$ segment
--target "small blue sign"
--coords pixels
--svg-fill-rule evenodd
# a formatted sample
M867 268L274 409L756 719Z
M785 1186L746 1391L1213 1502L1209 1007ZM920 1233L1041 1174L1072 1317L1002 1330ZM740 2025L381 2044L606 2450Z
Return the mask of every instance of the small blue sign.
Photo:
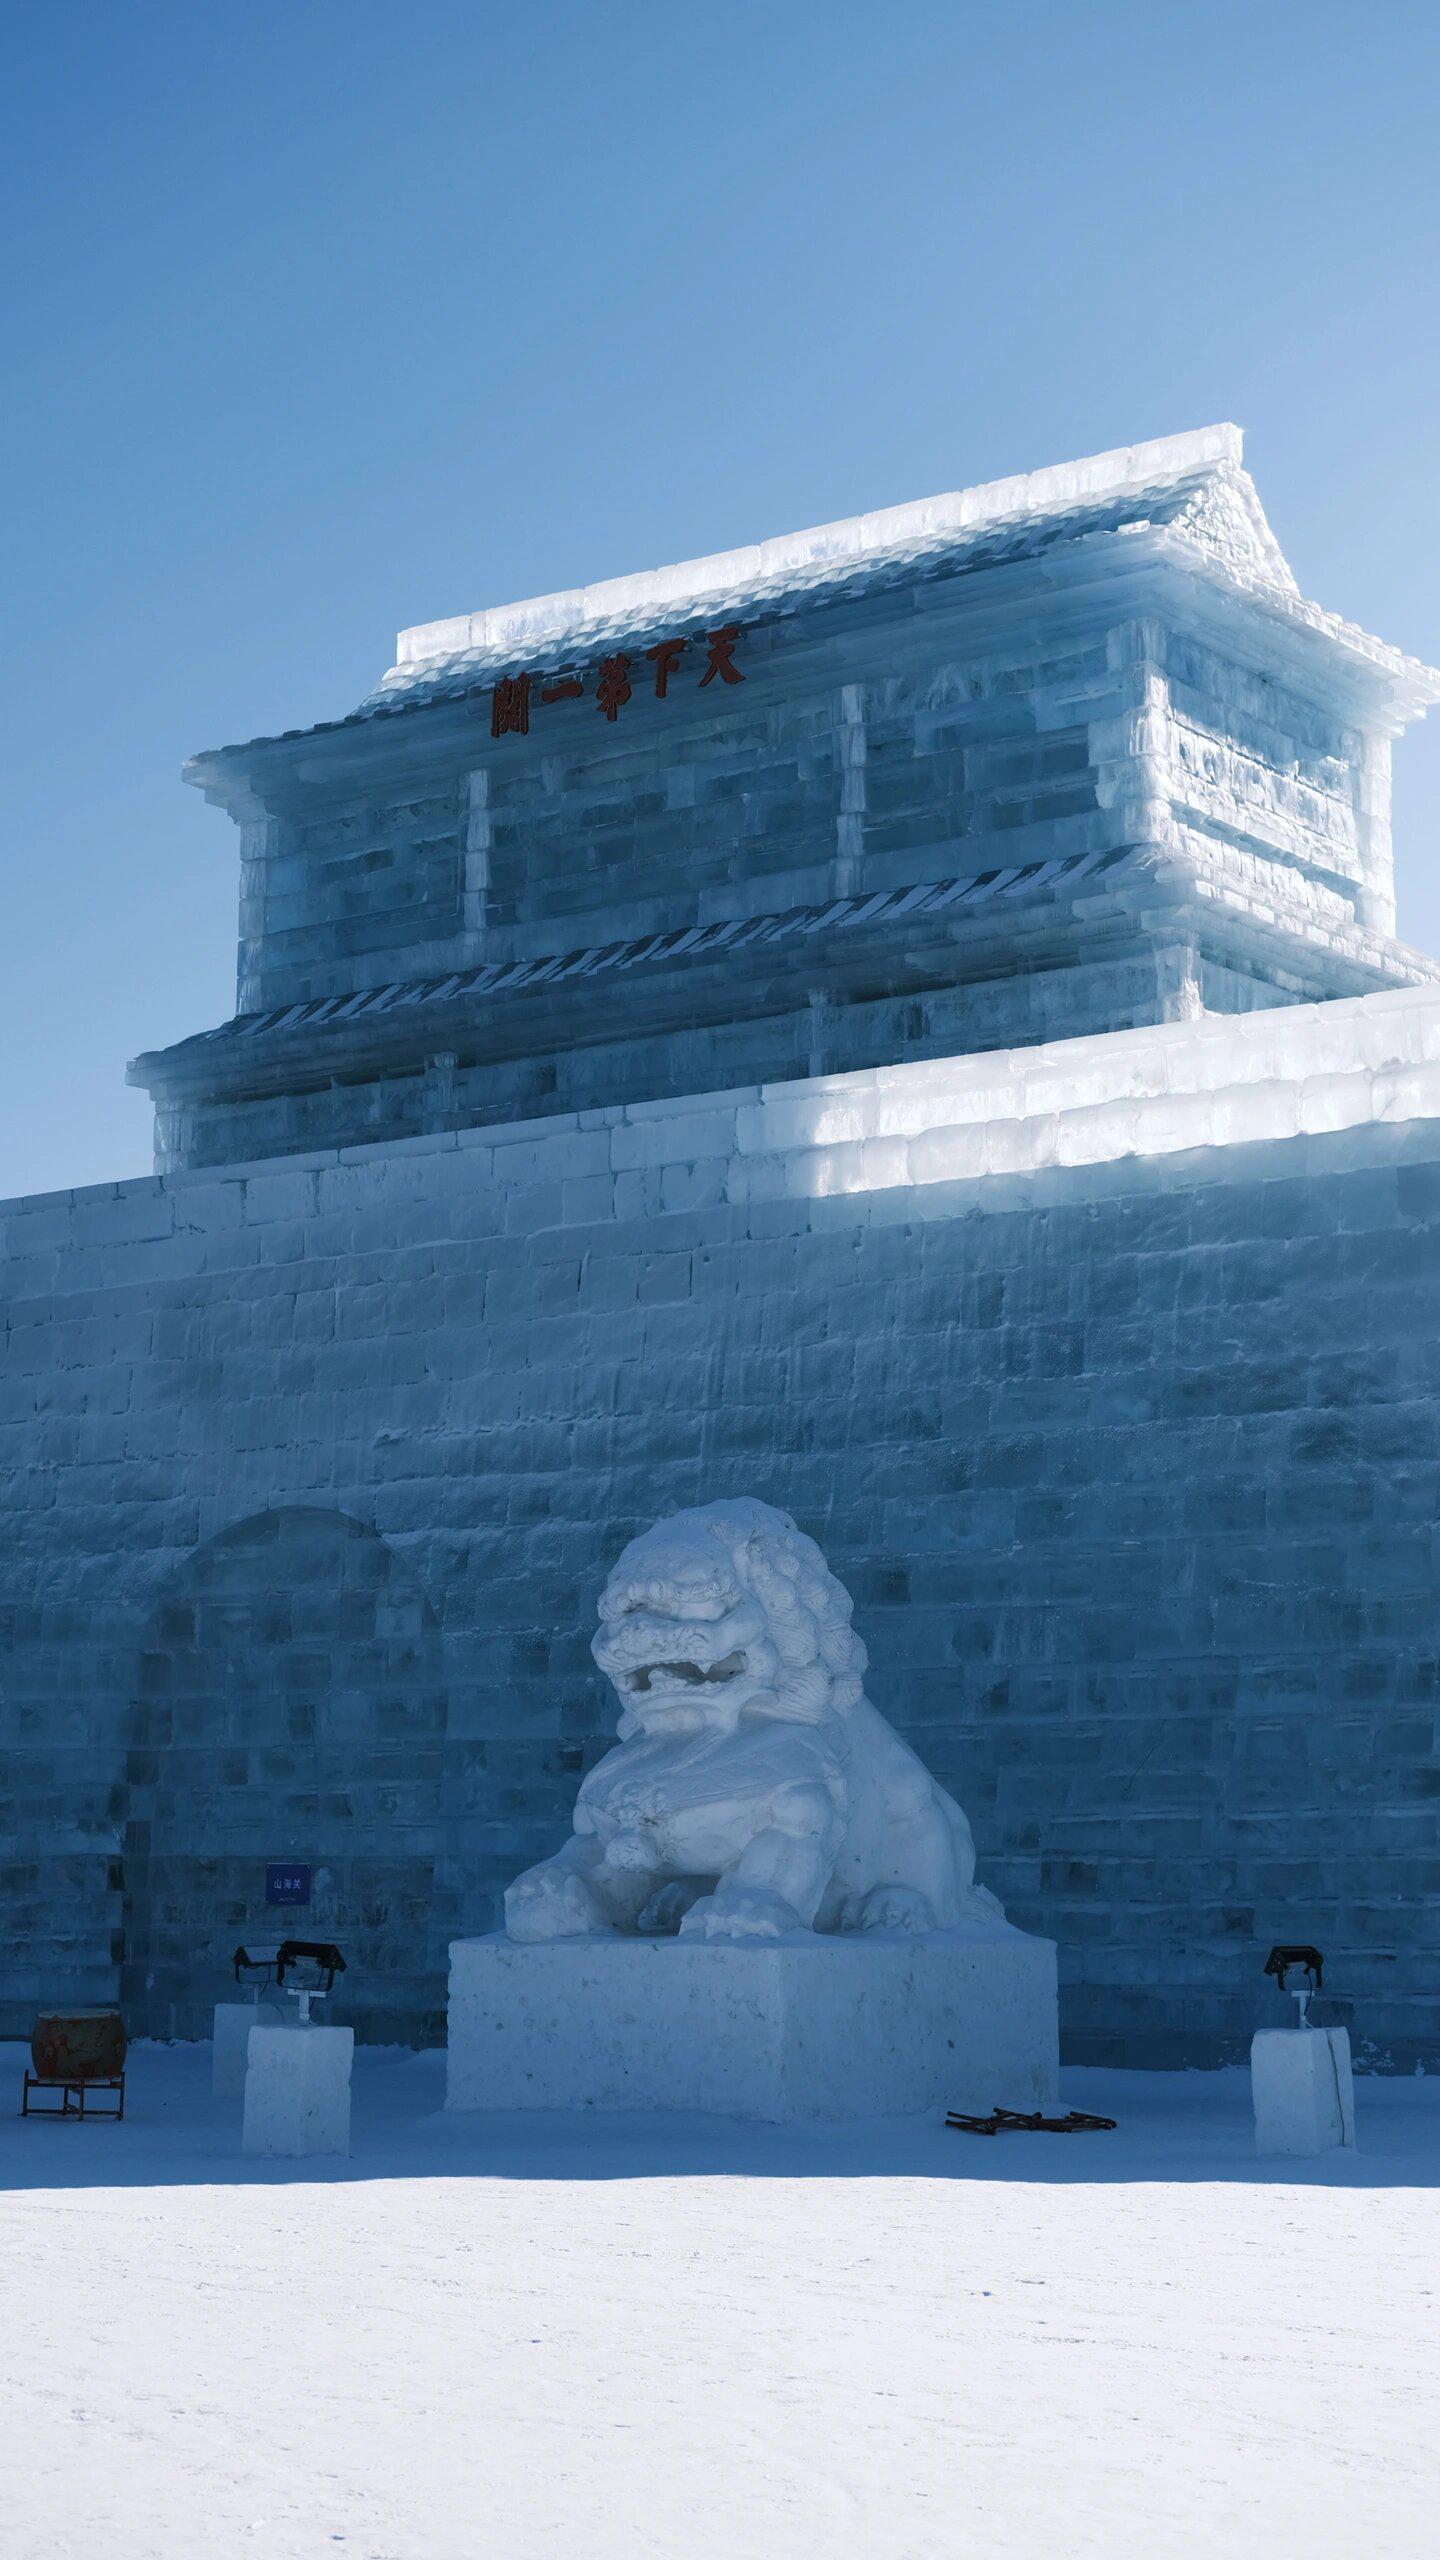
M266 1864L266 1902L270 1905L304 1906L310 1903L312 1870L308 1864L284 1862Z

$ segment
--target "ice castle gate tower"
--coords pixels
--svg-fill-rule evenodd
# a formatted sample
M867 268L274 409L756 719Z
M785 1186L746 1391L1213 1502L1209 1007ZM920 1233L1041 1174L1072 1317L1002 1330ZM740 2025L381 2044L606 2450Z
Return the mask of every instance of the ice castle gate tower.
M240 831L239 986L235 1018L132 1065L156 1105L154 1178L5 1204L0 1577L6 2032L52 1999L123 1999L132 2033L202 2033L228 1945L266 1921L267 1870L304 1875L309 1933L341 1940L357 2029L393 2042L441 2035L447 1943L491 1925L498 1887L564 1837L578 1777L610 1738L589 1643L597 1594L623 1542L667 1510L748 1492L791 1511L854 1592L877 1704L972 1813L985 1871L1016 1920L1061 1942L1065 2047L1074 2058L1209 2062L1244 2049L1271 1939L1317 1941L1363 2060L1402 2068L1440 2053L1436 1723L1440 1652L1440 971L1397 939L1388 807L1391 739L1440 694L1440 677L1300 596L1227 427L1216 427L664 569L409 630L379 687L348 718L198 756L189 773Z

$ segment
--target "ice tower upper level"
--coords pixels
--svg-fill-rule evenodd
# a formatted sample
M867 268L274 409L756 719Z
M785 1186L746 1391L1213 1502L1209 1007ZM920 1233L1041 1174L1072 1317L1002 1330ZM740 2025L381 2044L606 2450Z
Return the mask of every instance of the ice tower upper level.
M1239 430L1220 425L626 578L428 624L401 634L394 667L347 719L198 756L187 771L241 825L240 1010L234 1021L137 1062L131 1076L155 1093L160 1162L216 1161L1119 1027L1181 1014L1314 1000L1440 974L1394 940L1389 741L1440 693L1440 676L1301 597L1243 468Z

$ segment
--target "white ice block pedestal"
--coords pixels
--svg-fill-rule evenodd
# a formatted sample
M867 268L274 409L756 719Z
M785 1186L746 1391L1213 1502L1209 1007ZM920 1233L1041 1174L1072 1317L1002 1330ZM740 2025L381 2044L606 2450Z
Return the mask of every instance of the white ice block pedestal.
M212 2088L214 2096L222 2098L240 2097L243 2093L247 2069L249 2033L265 2015L253 2000L216 2003L214 2011L212 2057Z
M532 2109L703 2112L769 2121L897 2114L953 2106L971 2112L1053 2105L1058 2071L1056 1960L1053 1943L1003 1927L985 1935L877 1933L743 1945L596 1936L525 1945L499 1935L455 1942L451 1949L447 2106L453 2109Z
M245 2081L242 2149L247 2155L280 2158L348 2155L354 2034L352 2028L253 2023L248 2040L248 2062Z
M1271 2029L1257 2032L1252 2042L1251 2061L1256 2151L1263 2154L1312 2156L1340 2147L1354 2149L1353 2083L1348 2032L1344 2027Z

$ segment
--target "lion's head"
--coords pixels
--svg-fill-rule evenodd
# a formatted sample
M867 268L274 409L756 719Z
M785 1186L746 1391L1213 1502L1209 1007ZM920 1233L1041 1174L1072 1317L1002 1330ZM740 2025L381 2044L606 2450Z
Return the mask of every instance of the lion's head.
M867 1655L851 1624L852 1602L813 1543L786 1514L756 1499L739 1499L681 1512L656 1525L625 1548L602 1593L593 1655L621 1698L620 1740L642 1733L684 1734L735 1723L742 1713L810 1723L859 1701Z

